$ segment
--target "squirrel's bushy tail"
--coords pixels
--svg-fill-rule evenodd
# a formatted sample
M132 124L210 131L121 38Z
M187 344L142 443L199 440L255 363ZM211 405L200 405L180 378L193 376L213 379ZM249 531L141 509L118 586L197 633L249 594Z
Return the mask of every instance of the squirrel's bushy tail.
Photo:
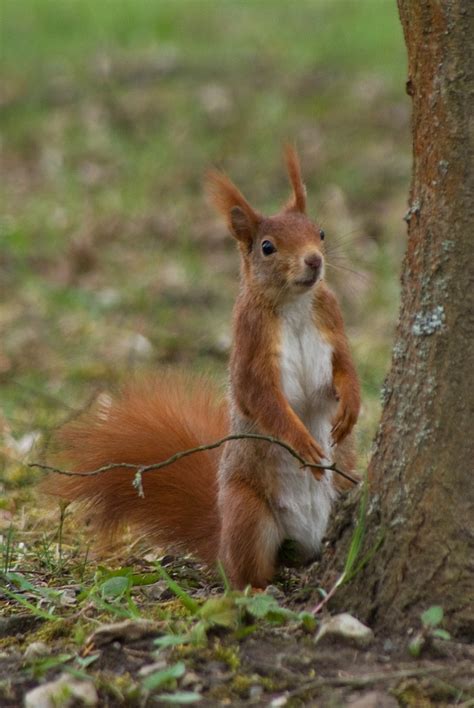
M109 463L128 463L144 465L162 461L180 451L210 443L228 434L228 420L227 407L219 398L209 382L202 379L193 380L169 374L127 386L118 397L109 399L61 428L55 438L59 450L56 459L66 469L84 472L93 470ZM135 474L134 469L116 468L93 477L67 477L52 473L44 482L44 491L70 501L83 502L86 516L100 544L109 544L123 525L128 524L149 542L164 547L177 548L194 553L206 563L212 563L218 554L219 522L217 507L217 471L221 448L189 455L164 468L142 474L144 498L140 498L132 484Z

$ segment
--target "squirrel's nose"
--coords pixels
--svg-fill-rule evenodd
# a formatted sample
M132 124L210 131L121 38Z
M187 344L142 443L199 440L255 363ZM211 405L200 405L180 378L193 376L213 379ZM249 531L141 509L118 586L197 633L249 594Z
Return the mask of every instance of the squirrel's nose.
M322 262L322 260L321 256L315 253L307 256L304 259L305 264L309 266L311 268L315 270L319 270L321 266Z

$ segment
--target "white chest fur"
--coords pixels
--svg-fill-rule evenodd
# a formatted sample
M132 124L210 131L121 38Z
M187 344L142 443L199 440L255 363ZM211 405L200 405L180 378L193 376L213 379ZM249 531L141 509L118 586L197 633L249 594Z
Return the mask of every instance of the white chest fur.
M332 387L332 348L319 331L314 322L312 300L305 296L286 306L282 313L280 372L284 394L292 407L302 418L306 418L305 423L310 425L313 413L327 406Z
M331 420L335 410L335 400L332 388L332 348L319 331L314 322L312 300L310 294L286 306L282 313L280 368L282 388L287 400L327 455L327 461L331 460ZM316 481L310 471L300 469L299 464L287 454L283 452L279 471L279 495L277 513L283 536L297 542L308 558L316 554L327 525L332 502L335 496L331 472L325 474L321 481Z

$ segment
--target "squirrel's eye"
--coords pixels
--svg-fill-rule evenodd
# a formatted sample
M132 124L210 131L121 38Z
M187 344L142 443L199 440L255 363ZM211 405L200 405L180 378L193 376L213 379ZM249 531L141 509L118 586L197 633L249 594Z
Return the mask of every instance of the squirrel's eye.
M325 239L325 233L323 229L320 229L319 236L320 234L320 239L323 240Z
M275 252L277 250L273 243L268 240L264 240L266 241L263 241L261 246L263 254L266 256L270 255Z

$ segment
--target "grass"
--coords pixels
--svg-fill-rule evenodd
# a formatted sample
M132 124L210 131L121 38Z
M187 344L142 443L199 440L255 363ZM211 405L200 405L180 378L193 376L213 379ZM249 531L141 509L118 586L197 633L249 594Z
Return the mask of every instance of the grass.
M204 204L200 179L207 166L218 163L228 170L262 209L273 210L286 197L287 189L281 163L281 144L290 137L301 146L312 211L325 226L329 244L339 242L333 265L352 267L369 278L342 274L340 288L355 351L360 362L370 422L362 443L365 451L379 410L374 403L386 366L398 295L398 265L403 246L402 216L409 171L407 124L408 106L402 96L404 55L397 19L391 2L302 2L297 13L289 2L276 2L269 13L265 3L166 2L110 3L39 1L19 3L6 2L3 15L4 147L2 160L4 213L1 224L4 351L0 364L7 420L18 419L15 432L48 426L62 416L62 403L52 404L51 394L71 406L82 405L96 387L105 387L129 374L130 367L167 363L210 369L223 376L232 302L236 291L237 259L232 242ZM42 392L35 398L35 415L31 416L31 393L23 387ZM314 36L304 37L307 26L315 27Z
M149 617L165 623L163 637L187 635L191 626L206 626L201 610L211 599L222 598L222 578L207 574L188 559L171 559L165 567L172 584L133 544L124 557L99 566L68 509L46 509L39 504L33 485L39 476L24 464L37 458L50 430L86 404L98 391L112 388L138 370L147 372L164 365L207 371L221 382L225 381L232 304L237 290L238 262L234 243L204 202L201 185L204 171L213 164L226 169L260 210L273 211L287 198L281 147L290 138L300 147L312 213L324 227L332 266L327 272L342 301L348 330L363 385L364 408L359 428L360 467L365 465L380 410L379 391L388 365L398 303L398 276L405 232L403 221L410 169L409 104L403 93L406 58L394 1L382 0L241 1L68 0L4 0L2 16L1 105L2 109L2 214L0 222L0 387L0 525L4 607L9 615L30 615L39 622L19 640L10 635L0 641L13 654L38 639L47 641L59 658L55 664L92 675L104 701L137 700L145 685L130 657L121 659L129 678L108 672L102 658L85 667L81 647L98 622ZM233 635L222 637L214 626L202 654L164 639L164 657L180 670L158 669L154 679L168 693L181 686L181 661L196 671L202 661L235 664L246 633L257 637L268 623L262 606L279 615L273 600L261 600L261 616L232 628ZM303 603L301 575L289 572L277 584L290 638L301 651ZM205 693L215 701L250 695L252 666L230 686L204 678ZM3 673L3 691L16 699L33 684L27 666L18 685ZM266 682L260 673L257 684L270 695L285 687L280 677ZM187 607L174 598L172 581L191 597ZM36 667L38 675L51 676L55 657ZM233 600L227 609L233 617L242 617L243 607Z

